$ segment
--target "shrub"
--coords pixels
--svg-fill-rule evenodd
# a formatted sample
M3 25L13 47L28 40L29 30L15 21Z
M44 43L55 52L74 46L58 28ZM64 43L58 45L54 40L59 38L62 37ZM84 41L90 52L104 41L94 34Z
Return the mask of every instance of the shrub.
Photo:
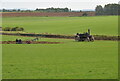
M14 27L10 30L13 31L17 31L17 28L19 27Z
M1 29L4 31L11 31L11 28L10 27L6 27Z
M16 30L17 31L24 31L24 28L20 27L22 28L17 27Z
M87 13L83 13L82 16L88 16L88 14Z
M16 27L10 28L11 27L6 27L1 30L6 31L24 31L24 28L20 27Z

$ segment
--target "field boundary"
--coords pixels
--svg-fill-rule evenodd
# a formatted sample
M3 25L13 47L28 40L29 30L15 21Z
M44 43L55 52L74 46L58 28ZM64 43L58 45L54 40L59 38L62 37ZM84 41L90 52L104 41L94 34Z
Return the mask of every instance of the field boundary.
M42 41L32 41L29 43L25 42L27 41L22 41L22 44L62 44L64 42L54 42ZM0 41L0 44L16 44L16 41Z
M0 34L4 35L8 35L21 36L35 37L39 37L52 38L59 38L70 39L74 39L75 35L63 35L49 34L44 34L30 33L7 33L5 32L4 34L4 32ZM107 40L116 41L120 41L120 36L113 36L99 35L93 35L96 41L97 40Z
M95 16L95 12L16 12L12 13L14 12L10 13L11 12L7 13L2 13L2 16L5 17L22 17L31 16L36 17L34 16L47 17L72 17L83 16L84 13L87 13L87 16Z

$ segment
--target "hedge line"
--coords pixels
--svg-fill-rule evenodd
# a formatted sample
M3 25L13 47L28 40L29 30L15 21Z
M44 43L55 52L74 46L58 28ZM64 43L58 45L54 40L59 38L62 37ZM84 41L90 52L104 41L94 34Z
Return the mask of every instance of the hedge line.
M4 35L13 35L22 36L26 36L37 37L35 36L40 37L54 38L61 38L70 39L74 39L75 36L73 35L61 35L47 34L38 34L24 33L1 33ZM93 35L96 41L97 40L116 40L116 41L120 40L120 36L113 36L99 35Z
M20 27L6 27L2 28L2 31L24 31L24 28Z

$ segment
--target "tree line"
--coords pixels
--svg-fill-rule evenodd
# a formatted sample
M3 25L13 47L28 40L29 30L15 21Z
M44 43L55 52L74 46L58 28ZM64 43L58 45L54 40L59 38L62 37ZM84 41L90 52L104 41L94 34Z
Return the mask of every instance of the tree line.
M103 7L100 5L97 6L95 10L96 11L96 15L120 15L120 4L108 4Z
M106 4L103 8L101 5L97 5L97 7L95 8L95 13L96 13L96 15L120 15L120 4ZM41 9L41 8L37 8L35 10L21 10L21 9L2 9L2 10L0 10L0 12L74 12L74 11L66 7L66 8L53 8L52 6L51 8ZM80 10L80 11L75 11L75 12L83 12L83 11ZM85 11L84 12L85 12ZM93 11L92 11L93 12ZM86 14L85 15L86 15Z
M52 8L40 9L38 8L34 11L45 12L71 12L71 9L66 8L68 7L64 8L56 8L50 7Z
M4 9L0 10L0 12L71 12L71 9L66 8L68 7L64 8L56 8L50 7L52 8L40 9L42 8L37 8L34 10L27 10L15 9Z
M27 10L15 9L1 9L0 12L33 12L35 10Z

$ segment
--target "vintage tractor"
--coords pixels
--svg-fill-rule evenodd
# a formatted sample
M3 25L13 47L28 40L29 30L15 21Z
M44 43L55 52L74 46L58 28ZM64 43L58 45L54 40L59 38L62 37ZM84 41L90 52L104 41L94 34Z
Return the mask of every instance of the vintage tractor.
M81 34L77 33L75 37L75 41L89 41L87 42L92 41L93 42L94 41L94 37L91 35L90 34L90 29L88 29L88 32Z

